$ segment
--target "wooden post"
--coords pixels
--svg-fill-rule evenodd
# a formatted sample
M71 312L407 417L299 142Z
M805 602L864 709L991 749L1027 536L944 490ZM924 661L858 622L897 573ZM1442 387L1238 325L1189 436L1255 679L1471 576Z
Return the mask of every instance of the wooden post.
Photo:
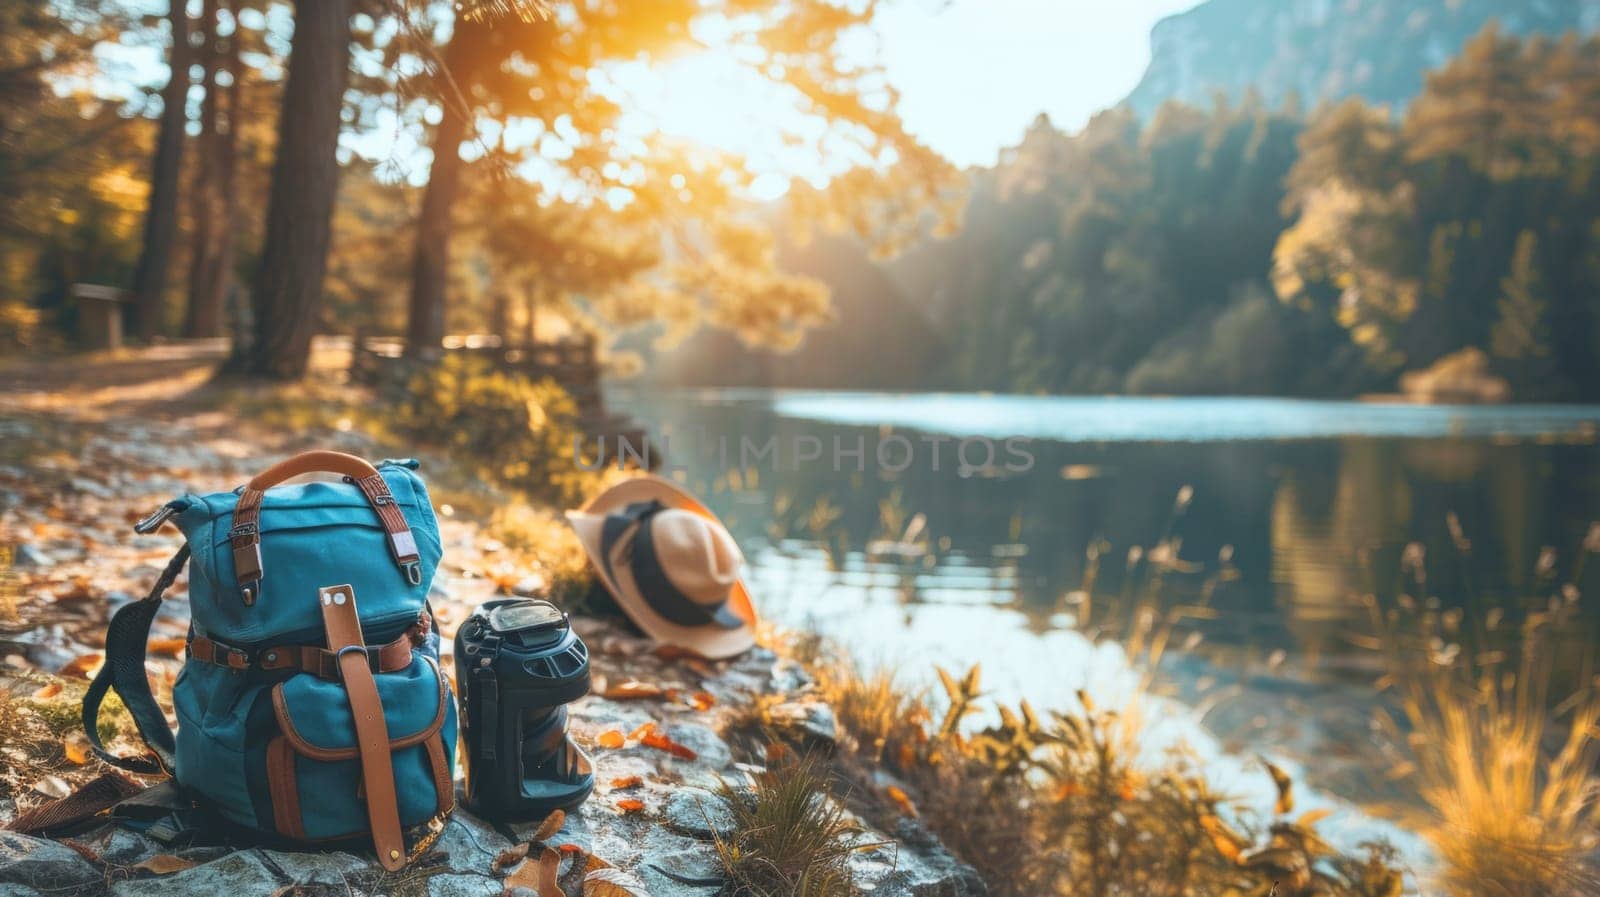
M122 342L124 308L130 299L128 292L115 287L95 284L79 283L69 287L69 294L77 306L77 337L83 347L89 349L119 349Z

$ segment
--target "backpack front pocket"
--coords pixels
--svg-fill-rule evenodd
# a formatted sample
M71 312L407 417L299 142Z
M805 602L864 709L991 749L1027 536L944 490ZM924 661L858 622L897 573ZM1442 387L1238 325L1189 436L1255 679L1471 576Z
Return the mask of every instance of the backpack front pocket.
M301 674L273 687L272 698L278 732L267 745L266 772L273 813L273 828L289 838L310 841L333 840L364 835L369 829L355 726L343 683ZM448 683L431 657L418 655L404 671L374 675L386 723L401 824L414 826L451 809L454 801L453 768L456 726L455 709Z

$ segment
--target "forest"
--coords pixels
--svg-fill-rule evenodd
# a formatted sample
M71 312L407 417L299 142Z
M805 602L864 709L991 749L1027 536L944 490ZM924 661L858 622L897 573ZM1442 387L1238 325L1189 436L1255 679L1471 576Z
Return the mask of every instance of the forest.
M954 169L904 131L876 67L847 57L840 45L872 15L825 2L664 2L649 6L497 0L452 4L420 0L339 0L290 4L256 0L173 1L166 16L145 15L133 3L26 1L0 10L0 92L8 112L0 122L0 337L14 349L50 348L73 331L72 284L85 283L128 288L130 332L140 339L230 336L235 346L224 373L289 380L304 375L312 336L320 332L404 334L409 354L435 356L446 332L532 333L540 310L555 310L591 330L653 322L675 329L707 322L757 344L791 346L828 308L822 285L777 270L771 233L743 189L751 176L740 158L653 135L625 141L617 129L626 98L599 73L624 60L666 58L700 45L697 22L724 22L719 39L796 106L794 145L858 159L828 193L799 182L788 193L809 220L845 221L861 236L888 243L920 226L930 205L955 210ZM163 47L164 81L128 61L130 46Z
M72 283L127 286L136 336L234 337L228 371L247 376L300 377L313 332L402 335L411 354L430 355L448 332L532 340L541 314L554 313L645 359L660 382L777 385L909 386L1039 393L1269 394L1339 396L1395 391L1406 375L1438 367L1496 381L1516 400L1592 401L1600 390L1596 144L1600 134L1600 39L1507 37L1490 24L1402 110L1351 99L1304 110L1294 98L1273 109L1253 96L1200 109L1169 101L1145 121L1124 105L1068 135L1042 117L996 166L959 172L905 131L874 68L847 58L845 36L871 14L823 3L724 3L742 27L733 37L820 127L805 136L820 156L843 141L861 161L820 189L798 178L779 202L753 202L741 159L667 140L630 145L614 136L621 101L588 74L613 61L682 50L704 3L654 4L648 17L614 8L380 0L288 5L260 0L205 0L153 18L112 2L25 2L0 12L0 96L0 340L13 350L67 345L73 324ZM161 43L180 76L144 86L105 47Z
M973 172L962 229L953 238L928 240L864 273L862 252L848 241L792 253L798 268L832 283L863 307L839 310L850 327L823 327L798 364L708 335L663 361L682 381L707 384L730 369L752 383L766 377L783 385L937 386L1027 393L1266 394L1346 396L1395 390L1403 374L1474 357L1519 400L1593 400L1600 388L1600 251L1594 141L1600 132L1600 41L1505 37L1491 26L1428 81L1403 112L1353 99L1304 111L1293 99L1276 110L1252 97L1203 109L1168 102L1146 123L1124 106L1097 115L1082 132L1066 135L1042 117L995 168ZM845 346L888 341L911 331L931 347L910 360L897 351L890 366ZM850 367L822 384L815 379L825 356Z

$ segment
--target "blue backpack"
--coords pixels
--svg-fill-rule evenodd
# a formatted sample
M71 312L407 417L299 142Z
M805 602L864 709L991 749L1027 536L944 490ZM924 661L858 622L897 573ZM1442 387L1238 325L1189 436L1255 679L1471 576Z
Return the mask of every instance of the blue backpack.
M410 859L402 830L425 823L436 834L453 806L456 709L449 682L439 669L438 640L426 599L442 550L436 517L414 461L370 463L352 455L318 450L289 458L234 492L178 497L135 528L150 533L172 518L187 539L148 597L118 609L108 627L106 661L84 698L85 731L100 759L141 774L166 773L228 821L270 837L314 843L370 837L384 868L398 870ZM191 561L188 600L191 618L186 661L172 689L178 727L174 734L153 697L143 668L150 625L185 561ZM97 711L109 688L117 691L153 756L126 758L107 753L96 732ZM315 482L271 488L293 477L314 472L343 474L343 482Z

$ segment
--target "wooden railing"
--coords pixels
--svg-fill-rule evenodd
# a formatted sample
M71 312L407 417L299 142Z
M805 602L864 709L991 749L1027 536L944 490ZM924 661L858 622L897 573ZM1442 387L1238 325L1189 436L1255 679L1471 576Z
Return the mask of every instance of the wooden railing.
M646 433L626 416L609 413L605 407L601 383L603 369L596 341L586 334L577 337L528 345L506 345L500 337L492 335L467 335L446 337L441 352L485 358L497 369L536 380L551 378L572 397L577 407L579 425L587 435L627 439L634 446L643 446ZM403 340L392 337L356 337L352 348L351 377L353 381L385 390L403 390L410 378L430 361L405 356Z

